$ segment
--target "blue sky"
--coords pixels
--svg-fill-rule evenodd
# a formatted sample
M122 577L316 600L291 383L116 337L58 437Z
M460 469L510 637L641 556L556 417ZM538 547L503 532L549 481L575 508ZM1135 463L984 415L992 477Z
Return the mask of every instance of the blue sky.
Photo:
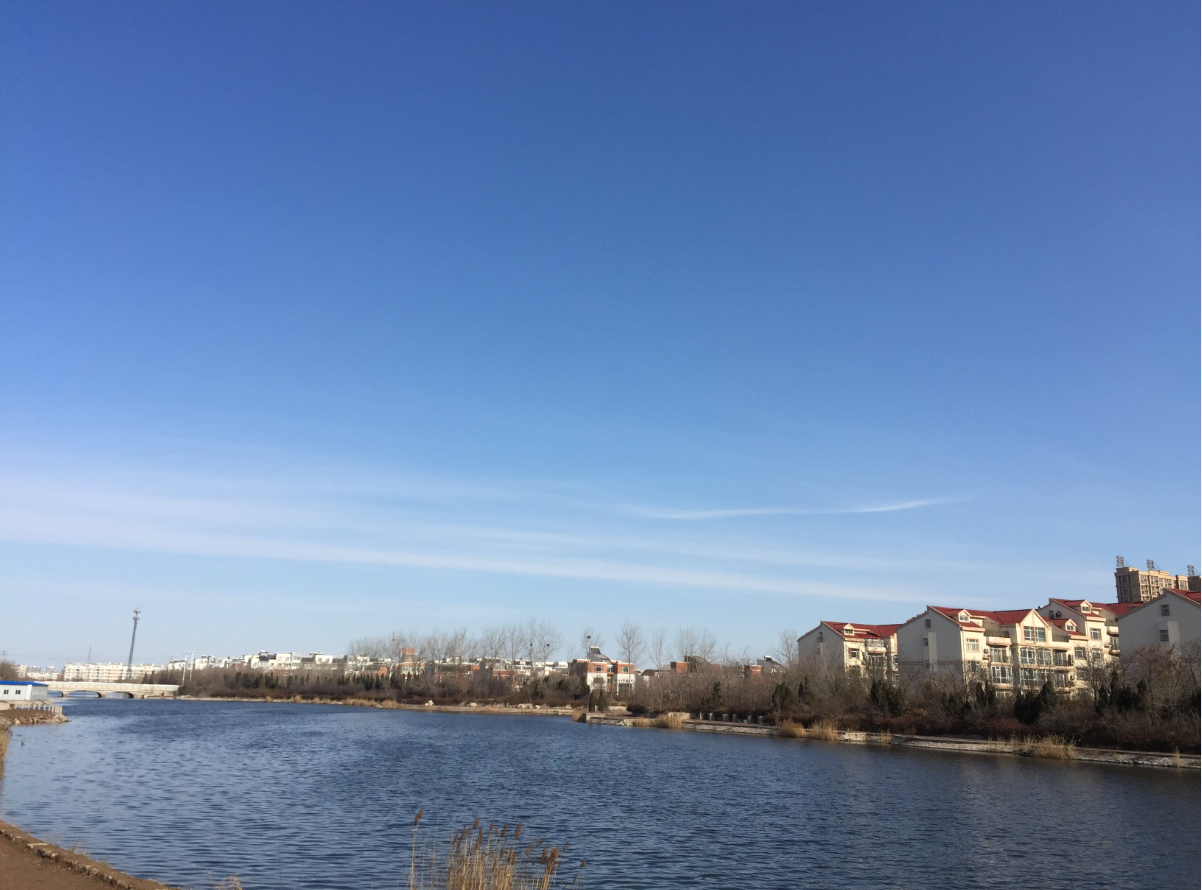
M140 658L277 649L341 651L350 638L393 629L477 628L536 615L554 620L571 640L588 624L612 640L620 623L708 627L735 651L770 652L781 628L806 629L821 620L904 621L928 603L1003 608L1042 604L1050 594L1111 599L1114 555L1175 570L1199 562L1199 13L1196 4L383 4L5 4L0 51L0 596L6 604L0 647L30 663L125 657L131 609L142 608Z

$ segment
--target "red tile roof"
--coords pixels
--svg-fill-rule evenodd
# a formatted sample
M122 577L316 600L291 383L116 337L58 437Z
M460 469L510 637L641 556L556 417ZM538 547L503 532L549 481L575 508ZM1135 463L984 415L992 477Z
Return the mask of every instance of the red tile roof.
M843 636L843 628L849 625L854 629L856 638L875 638L884 639L892 636L901 625L870 625L851 622L838 622L822 621L821 623Z

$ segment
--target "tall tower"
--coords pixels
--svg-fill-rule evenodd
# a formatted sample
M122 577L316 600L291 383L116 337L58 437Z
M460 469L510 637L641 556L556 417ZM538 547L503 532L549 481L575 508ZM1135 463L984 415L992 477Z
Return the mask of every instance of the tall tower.
M135 609L133 615L133 631L131 637L131 642L126 673L126 679L132 679L132 665L137 626L139 621L140 609Z

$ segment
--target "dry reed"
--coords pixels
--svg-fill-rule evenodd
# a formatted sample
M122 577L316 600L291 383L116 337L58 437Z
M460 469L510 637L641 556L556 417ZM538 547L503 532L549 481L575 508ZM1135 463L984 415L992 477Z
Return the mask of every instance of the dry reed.
M407 885L410 890L549 890L567 885L556 878L567 848L548 845L544 837L524 844L521 839L523 827L520 822L511 832L508 824L498 827L491 822L485 829L478 818L471 827L454 831L445 854L440 854L436 843L418 842L417 833L421 812L414 821L414 839Z
M780 723L777 727L777 734L782 737L791 738L806 738L808 734L806 728L801 724L786 720Z
M1077 745L1070 740L1055 735L1038 738L1028 738L1023 740L1022 745L1032 750L1035 756L1049 759L1072 760L1077 760Z
M807 729L807 736L827 741L839 741L839 732L837 724L834 720L828 718L816 721Z
M673 712L658 715L652 722L653 726L664 729L680 730L684 728L684 715Z

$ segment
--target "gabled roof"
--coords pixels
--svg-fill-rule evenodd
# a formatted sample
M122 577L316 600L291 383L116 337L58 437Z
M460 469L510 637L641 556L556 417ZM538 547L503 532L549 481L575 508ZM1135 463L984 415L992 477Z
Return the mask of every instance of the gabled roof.
M1172 595L1197 605L1202 605L1199 592L1172 588L1164 588L1161 595L1143 603L1122 604L1130 607L1123 614L1140 609L1146 606L1159 602L1169 595Z
M1116 616L1127 610L1126 607L1133 604L1107 603L1103 603L1091 600L1072 600L1056 598L1050 598L1049 602L1055 602L1079 612L1082 604L1088 602L1091 607L1091 612L1081 614L1091 615L1097 610L1107 611Z
M956 623L963 628L975 630L983 630L983 625L973 612L969 610L944 607L929 606L928 609L936 612ZM961 616L966 613L969 615L968 621L962 620Z
M819 626L824 626L841 635L846 639L850 638L857 639L884 639L892 636L901 625L872 625L849 622L836 622L822 621ZM844 632L847 627L852 627L852 634L848 635Z
M1046 623L1048 619L1041 615L1034 609L1020 609L1016 610L1009 610L989 612L980 612L979 614L989 618L997 623L1001 625L1016 625L1021 623L1029 614L1034 614Z
M1114 614L1116 618L1121 618L1127 613L1145 604L1146 603L1122 603L1106 604L1105 607Z
M1069 630L1065 625L1073 619L1050 619L1049 617L1048 621L1063 631L1069 636L1073 638L1087 639L1086 635L1077 630Z

